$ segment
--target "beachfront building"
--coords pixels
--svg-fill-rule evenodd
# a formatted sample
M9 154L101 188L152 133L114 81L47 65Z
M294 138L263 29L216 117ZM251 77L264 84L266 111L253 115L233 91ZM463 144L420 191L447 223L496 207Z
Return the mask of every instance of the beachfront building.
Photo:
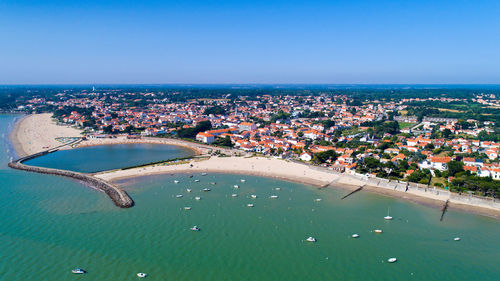
M205 132L201 132L196 135L196 140L209 144L213 143L214 141L214 135Z

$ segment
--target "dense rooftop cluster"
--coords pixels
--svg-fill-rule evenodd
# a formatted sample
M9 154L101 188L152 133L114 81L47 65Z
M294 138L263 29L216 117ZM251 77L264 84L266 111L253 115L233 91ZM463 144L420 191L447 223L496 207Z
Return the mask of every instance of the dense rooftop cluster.
M42 97L33 97L18 108L34 112L42 108L53 111L55 117L62 122L83 128L87 137L108 137L113 134L132 134L144 136L173 137L188 138L210 144L233 147L240 150L308 162L329 167L342 172L361 173L372 176L406 180L461 190L471 190L495 197L499 191L500 167L498 163L499 138L498 117L500 110L500 101L492 94L478 94L470 98L437 97L389 99L357 99L345 94L284 95L268 94L245 96L222 95L215 97L179 100L175 94L167 95L155 92L125 92L121 91L83 92L78 93L61 91L49 99Z

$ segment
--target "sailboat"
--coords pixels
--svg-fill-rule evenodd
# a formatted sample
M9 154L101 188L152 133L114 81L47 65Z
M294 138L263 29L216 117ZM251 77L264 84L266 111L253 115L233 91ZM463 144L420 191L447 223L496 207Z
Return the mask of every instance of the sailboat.
M389 215L389 207L388 210L387 216L384 217L385 220L392 220L393 218L393 217Z

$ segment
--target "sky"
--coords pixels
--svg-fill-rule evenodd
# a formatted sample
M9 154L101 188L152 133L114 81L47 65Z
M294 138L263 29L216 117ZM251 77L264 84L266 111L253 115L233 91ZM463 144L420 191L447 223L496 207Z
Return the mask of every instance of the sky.
M138 0L50 0L38 1L16 0L0 0L0 84L151 84L166 83L199 84L241 83L354 84L500 84L500 0L398 0L364 0L329 1L217 0L142 1Z

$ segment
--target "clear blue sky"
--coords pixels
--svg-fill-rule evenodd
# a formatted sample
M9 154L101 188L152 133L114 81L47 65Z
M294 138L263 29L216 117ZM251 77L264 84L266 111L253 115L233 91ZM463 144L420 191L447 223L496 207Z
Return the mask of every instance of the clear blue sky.
M366 1L348 0L344 1L286 0L193 1L189 0L170 1L52 0L37 1L15 0L0 0L0 84L103 83L500 83L500 0L472 0Z

